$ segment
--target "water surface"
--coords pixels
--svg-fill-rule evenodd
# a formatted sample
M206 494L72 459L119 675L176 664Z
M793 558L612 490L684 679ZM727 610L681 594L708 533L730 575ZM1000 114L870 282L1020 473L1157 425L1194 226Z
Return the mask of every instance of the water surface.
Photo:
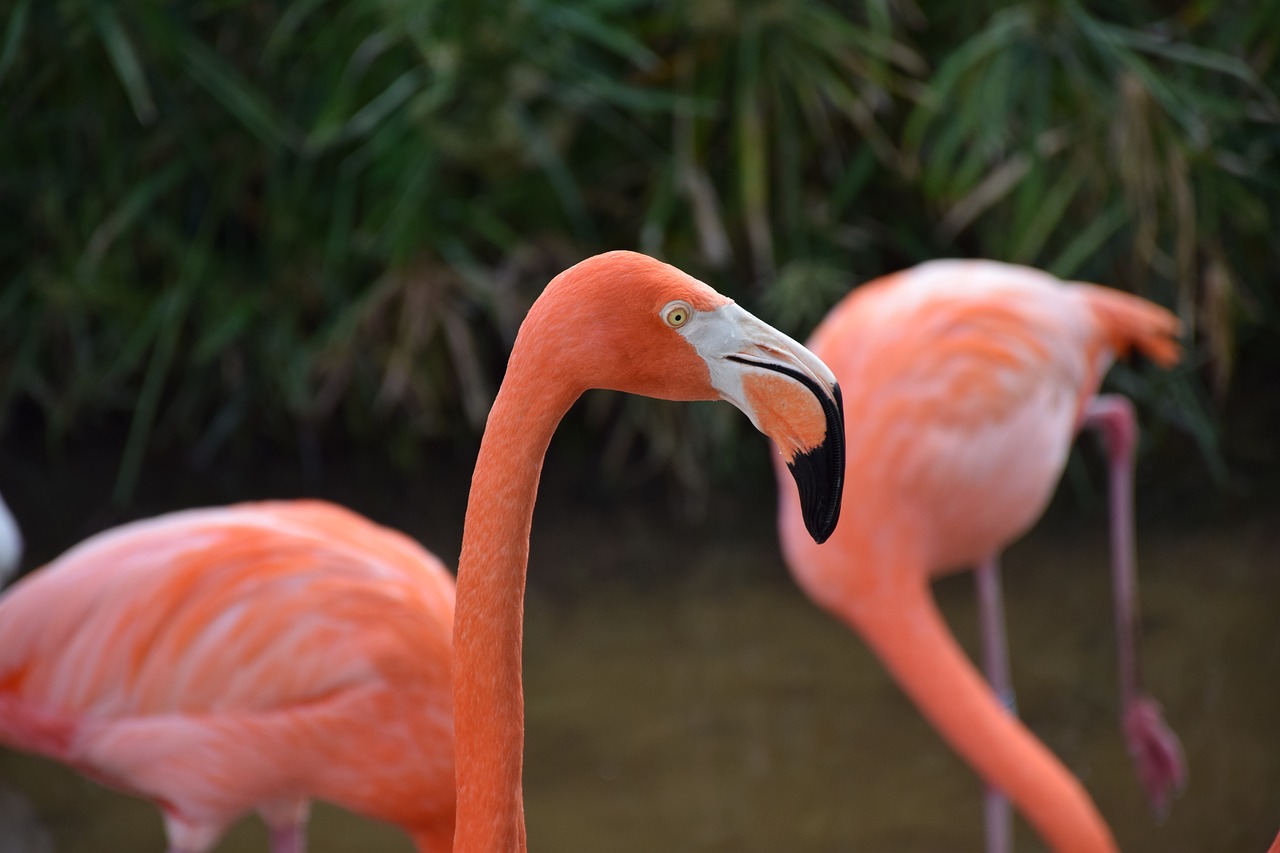
M604 505L550 497L535 517L526 628L527 759L526 800L531 848L540 851L976 851L982 849L981 785L926 724L855 635L808 603L788 579L775 545L769 509L715 500L707 519L693 523L660 506ZM1280 647L1275 631L1280 600L1280 511L1256 509L1243 516L1152 518L1139 530L1146 678L1186 747L1191 783L1162 826L1153 821L1129 763L1118 726L1110 591L1102 514L1067 508L1011 550L1004 561L1014 674L1022 716L1082 780L1127 851L1264 851L1280 823ZM164 850L159 817L149 806L99 787L48 761L3 752L0 779L26 800L58 852ZM364 502L340 491L332 496L416 534L448 561L455 561L462 507L432 508L430 494L388 495ZM312 824L311 851L409 851L396 831L321 805ZM960 574L935 585L945 616L972 653L976 639L971 576ZM219 852L266 851L265 835L254 819L229 834ZM1042 850L1031 830L1018 825L1018 850ZM16 843L20 816L9 818L6 852Z

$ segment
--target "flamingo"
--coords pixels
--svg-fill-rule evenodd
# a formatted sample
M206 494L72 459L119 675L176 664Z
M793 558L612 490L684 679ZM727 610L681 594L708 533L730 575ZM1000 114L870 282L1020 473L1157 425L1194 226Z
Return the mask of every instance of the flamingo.
M553 279L529 311L516 338L503 382L489 415L472 479L459 562L454 641L457 786L456 853L508 853L527 849L521 785L524 734L523 691L521 679L523 601L532 516L543 457L556 426L576 399L589 388L603 388L675 400L725 399L741 409L775 444L796 481L806 527L815 541L825 541L837 523L844 461L840 394L830 370L801 345L768 326L714 290L673 267L633 252L610 252L583 261Z
M799 507L782 484L779 526L784 557L797 583L813 601L860 633L922 713L997 794L987 804L988 850L1007 850L1011 828L1001 792L1012 800L1048 844L1058 851L1114 851L1113 835L1079 781L1010 713L996 555L1040 517L1063 470L1073 437L1083 425L1098 428L1107 445L1112 486L1113 550L1125 734L1148 793L1159 810L1185 778L1181 749L1154 702L1140 692L1133 634L1136 626L1130 505L1132 454L1136 432L1132 406L1124 398L1094 395L1113 358L1136 349L1166 367L1176 361L1178 322L1171 313L1138 297L1090 284L1068 284L1035 269L983 261L933 261L867 284L845 297L816 329L808 345L834 369L857 417L846 424L850 496L841 527L826 545L817 548L801 534ZM985 684L947 628L928 587L932 578L978 564L986 656L996 689Z
M0 600L0 742L67 763L95 781L150 799L162 809L170 853L205 853L240 815L256 810L267 824L273 853L302 853L309 799L322 799L404 828L421 853L450 851L454 813L450 655L455 586L448 571L416 542L343 508L320 501L281 501L182 511L124 525L95 535L17 583Z

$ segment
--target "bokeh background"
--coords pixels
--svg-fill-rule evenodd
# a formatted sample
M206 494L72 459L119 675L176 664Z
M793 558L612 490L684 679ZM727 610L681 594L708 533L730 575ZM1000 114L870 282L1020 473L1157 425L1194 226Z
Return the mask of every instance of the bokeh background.
M1280 646L1273 637L1280 597L1280 2L1080 2L709 0L694 2L490 0L106 3L89 0L6 0L0 14L0 487L28 535L27 570L107 525L180 507L273 496L324 495L409 532L454 564L471 461L518 322L543 285L560 269L606 248L638 248L681 266L801 340L836 299L861 282L932 257L990 257L1128 289L1175 309L1187 327L1185 364L1169 373L1121 364L1107 382L1136 400L1145 432L1137 479L1149 681L1187 745L1192 783L1163 826L1147 815L1116 730L1101 470L1095 447L1083 441L1045 523L1010 554L1006 576L1023 716L1084 780L1128 850L1262 850L1280 824ZM530 836L540 850L979 850L981 786L916 716L859 642L798 596L772 539L773 485L766 444L730 406L668 404L593 391L572 411L552 446L532 542L528 635ZM0 773L17 803L13 820L59 850L162 849L158 817L40 761L5 754ZM313 849L403 849L394 833L325 811L314 830ZM970 580L939 584L944 609L966 643L973 639ZM261 849L255 826L244 826L221 850Z

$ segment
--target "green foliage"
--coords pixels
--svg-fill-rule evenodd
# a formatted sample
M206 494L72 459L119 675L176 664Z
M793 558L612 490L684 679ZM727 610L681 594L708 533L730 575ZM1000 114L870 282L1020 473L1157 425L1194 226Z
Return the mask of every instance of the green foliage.
M1200 377L1225 394L1240 341L1273 354L1280 311L1269 277L1277 267L1280 4L1207 0L1170 15L1146 3L898 4L880 0L713 0L697 3L393 0L213 0L171 4L17 0L0 29L0 218L18 226L0 230L2 406L38 408L54 437L87 432L105 416L130 419L119 490L126 496L150 446L182 444L208 460L239 440L336 431L408 448L423 437L471 436L480 428L517 323L546 279L576 259L604 248L637 247L690 269L800 336L855 282L934 255L988 255L1135 289L1177 308L1194 332L1198 357L1175 398L1195 401L1168 415L1215 447ZM601 396L583 415L591 429L605 430L617 471L638 457L697 491L707 483L707 457L731 466L741 428L706 411Z
M1156 17L1140 4L1092 8L1073 0L1006 6L995 10L946 55L904 128L902 141L918 165L920 186L942 214L934 232L940 241L957 241L979 254L1043 267L1063 277L1086 278L1129 288L1176 308L1196 348L1167 397L1183 401L1172 414L1195 439L1220 480L1225 474L1210 407L1201 404L1203 378L1222 396L1228 388L1240 324L1274 328L1275 314L1257 311L1241 315L1237 306L1257 303L1259 292L1272 290L1280 180L1280 100L1277 96L1280 4L1202 3L1174 17Z
M947 208L937 229L948 239L970 228L987 252L1016 262L1038 264L1062 276L1123 272L1122 281L1141 290L1148 280L1161 277L1177 286L1183 316L1194 317L1190 307L1206 262L1219 257L1228 238L1265 238L1270 191L1277 177L1272 145L1280 116L1280 103L1255 69L1241 59L1250 46L1234 40L1220 49L1196 44L1197 34L1207 42L1222 41L1203 19L1197 27L1171 19L1141 28L1108 21L1075 2L1011 6L998 11L941 63L928 98L914 111L903 140L921 164L921 183L927 194Z

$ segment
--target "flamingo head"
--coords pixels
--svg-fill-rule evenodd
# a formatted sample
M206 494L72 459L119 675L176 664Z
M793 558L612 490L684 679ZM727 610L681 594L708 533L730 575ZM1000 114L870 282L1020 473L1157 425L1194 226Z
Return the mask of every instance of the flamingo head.
M669 400L726 400L742 410L756 427L772 439L796 481L806 527L816 543L824 542L834 530L839 516L845 464L844 422L840 390L831 369L801 344L762 321L704 283L667 264L634 252L611 252L582 261L553 280L531 311L525 326L560 325L567 333L555 336L554 370L567 382L585 388L605 388Z

